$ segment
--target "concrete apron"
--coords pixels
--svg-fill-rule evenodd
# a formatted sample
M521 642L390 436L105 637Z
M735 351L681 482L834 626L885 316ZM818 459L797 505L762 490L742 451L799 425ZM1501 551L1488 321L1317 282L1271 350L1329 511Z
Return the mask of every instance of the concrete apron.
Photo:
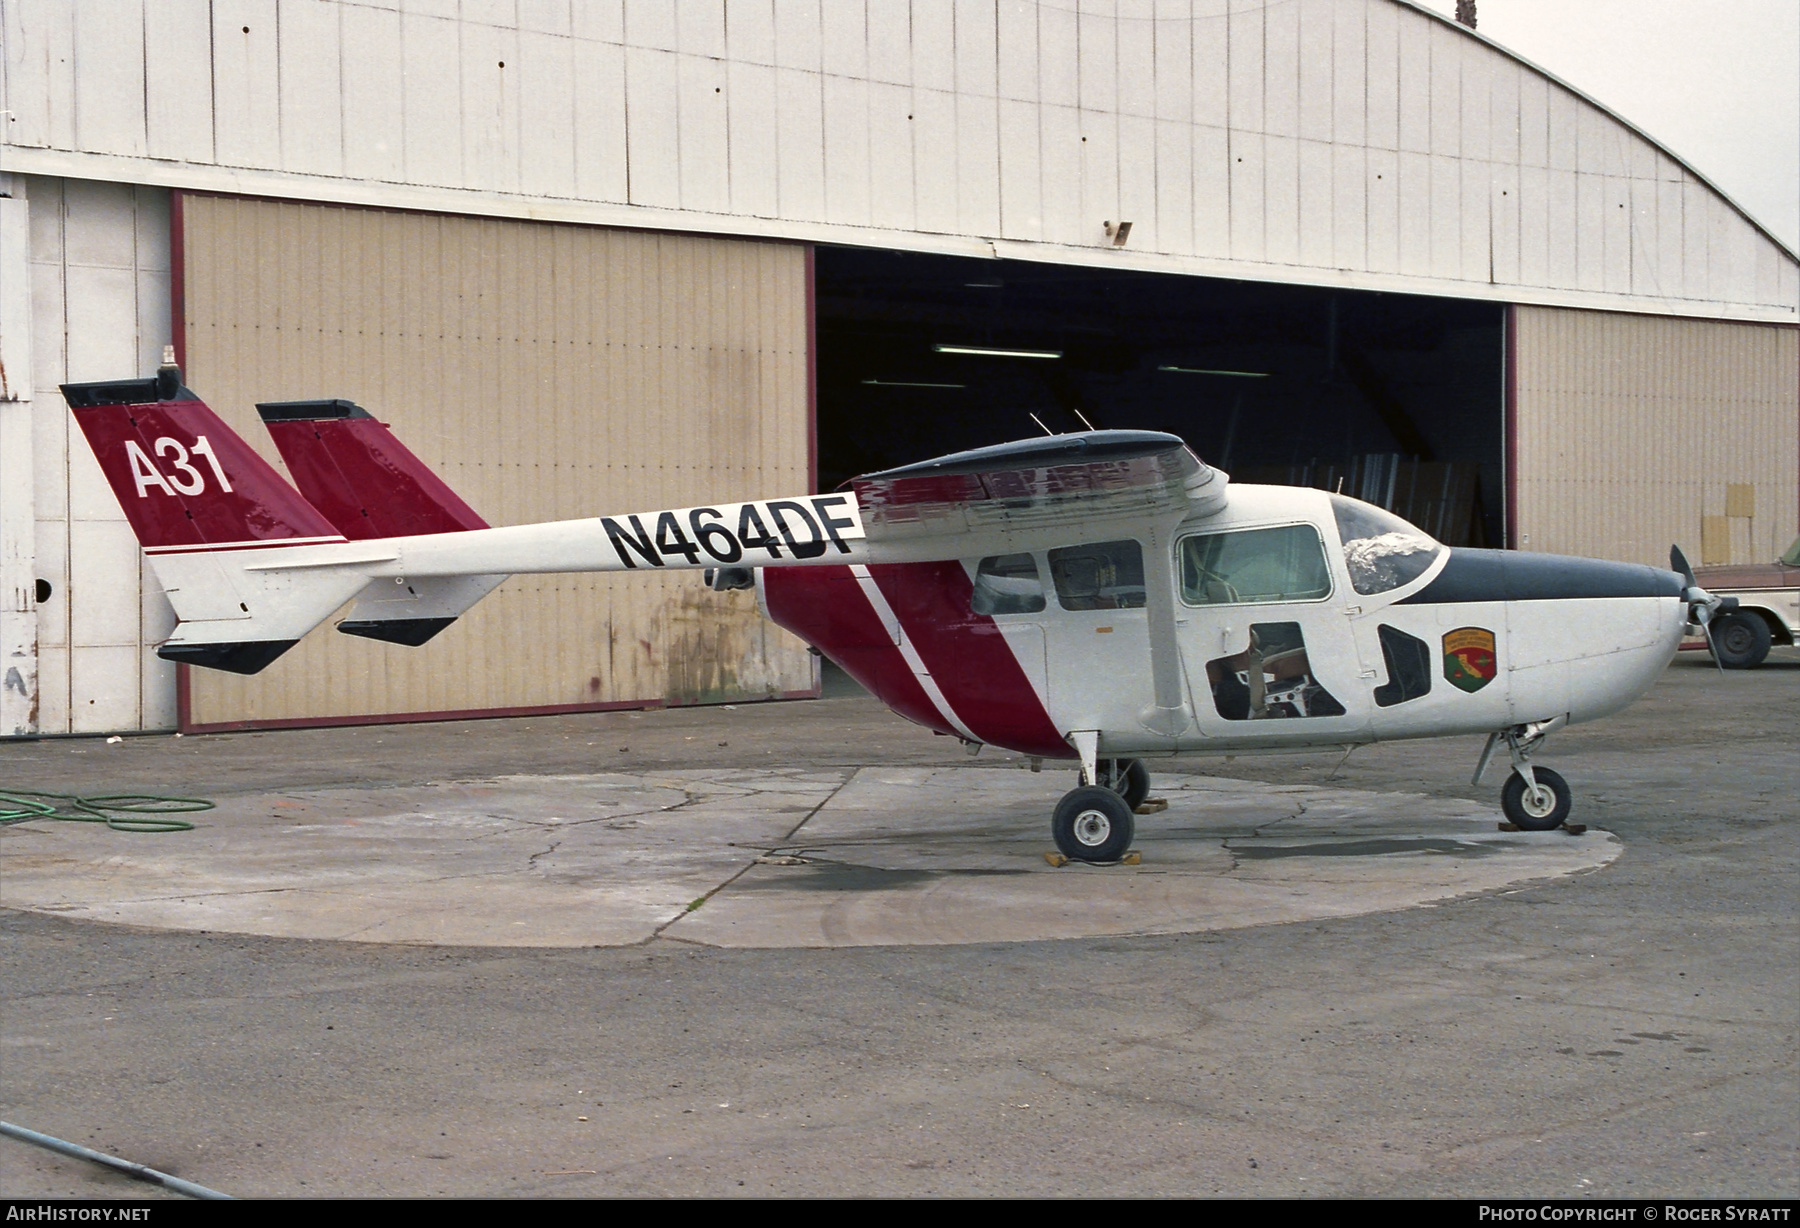
M659 936L722 947L807 947L971 943L1216 930L1401 909L1600 868L1623 852L1612 833L1501 833L1497 809L1458 799L1157 774L1153 790L1169 809L1137 819L1138 866L1050 866L1049 814L1070 776L974 766L528 776L391 788L335 788L234 797L200 816L194 832L137 836L86 824L40 822L0 829L0 875L6 907L161 929L426 945L563 947L629 945Z

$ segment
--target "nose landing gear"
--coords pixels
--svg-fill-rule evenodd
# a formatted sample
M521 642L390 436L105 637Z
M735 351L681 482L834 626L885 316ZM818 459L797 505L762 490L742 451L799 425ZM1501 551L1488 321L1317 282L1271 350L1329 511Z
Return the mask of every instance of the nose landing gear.
M1524 831L1549 831L1564 826L1572 807L1572 794L1564 777L1551 769L1532 766L1531 757L1550 733L1567 723L1566 716L1515 726L1490 735L1471 783L1479 785L1498 742L1505 741L1513 771L1503 787L1501 800L1503 813L1514 826Z

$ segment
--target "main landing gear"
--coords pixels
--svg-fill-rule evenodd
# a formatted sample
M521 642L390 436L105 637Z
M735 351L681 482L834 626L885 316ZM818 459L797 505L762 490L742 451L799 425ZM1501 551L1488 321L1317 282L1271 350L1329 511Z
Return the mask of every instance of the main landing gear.
M1071 861L1117 862L1127 853L1135 834L1134 810L1149 796L1150 776L1140 759L1090 759L1093 743L1085 747L1077 746L1083 750L1082 784L1061 798L1053 815L1052 834L1059 851Z
M1513 825L1524 831L1549 831L1564 826L1572 806L1572 795L1567 783L1559 773L1547 768L1533 766L1530 759L1549 734L1566 723L1566 716L1512 727L1490 735L1477 767L1472 783L1479 785L1498 743L1504 742L1511 760L1512 772L1502 789L1501 803L1504 814Z

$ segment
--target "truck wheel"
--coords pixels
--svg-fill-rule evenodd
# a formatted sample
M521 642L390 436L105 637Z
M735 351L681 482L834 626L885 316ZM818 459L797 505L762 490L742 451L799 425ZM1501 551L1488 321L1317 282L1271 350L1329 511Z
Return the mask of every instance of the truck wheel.
M1753 668L1764 660L1771 648L1772 634L1767 624L1755 614L1743 611L1735 611L1721 615L1714 620L1710 628L1713 649L1721 666L1732 669Z

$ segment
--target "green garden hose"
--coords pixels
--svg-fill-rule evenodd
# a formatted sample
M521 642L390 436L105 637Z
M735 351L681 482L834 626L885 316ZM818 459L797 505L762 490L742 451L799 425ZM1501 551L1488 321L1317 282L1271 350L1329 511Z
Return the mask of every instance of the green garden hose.
M14 789L0 789L0 827L39 819L106 824L111 829L124 832L155 833L193 830L194 823L164 816L214 809L214 803L206 799L168 796L127 794L83 797L77 795Z

